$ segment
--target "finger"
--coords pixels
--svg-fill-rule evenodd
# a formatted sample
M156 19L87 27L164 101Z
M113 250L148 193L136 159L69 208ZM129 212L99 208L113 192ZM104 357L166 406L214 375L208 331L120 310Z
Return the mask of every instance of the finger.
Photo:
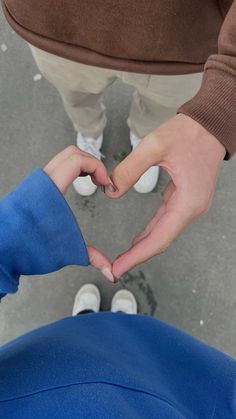
M90 174L92 182L97 186L101 186L102 188L103 193L105 189L104 183L100 182L102 181L99 182L93 174L91 176ZM112 184L112 182L109 176L108 175L108 180L109 184L108 185ZM107 172L106 173L107 175Z
M161 253L167 249L170 244L191 221L189 215L184 212L184 209L179 208L175 210L167 210L157 222L150 233L143 239L117 258L113 263L113 275L118 278L125 272L131 269L137 265L147 260L153 256Z
M158 210L145 227L138 235L136 235L132 242L132 246L133 246L138 243L138 242L144 238L149 235L152 230L154 226L157 222L162 216L166 210L166 206L163 202L158 209Z
M92 181L98 186L108 186L111 182L111 181L107 173L107 171L104 165L101 161L98 161L99 163L93 173L90 172Z
M152 166L157 164L157 146L151 136L147 136L114 170L111 176L111 178L116 189L112 191L112 188L108 187L105 190L106 194L111 198L118 198L127 192L138 180L146 170Z
M81 156L81 158L84 157L90 158L94 159L94 157L75 146L69 146L64 150L56 155L44 168L44 171L49 175L60 166L67 158L75 154L77 154ZM91 176L92 180L97 186L102 185L109 184L108 177L106 170L104 165L100 162L101 164L98 166L98 170ZM82 172L78 175L81 176L86 176L90 173Z
M155 214L142 231L133 239L132 244L133 246L148 235L150 233L154 226L157 222L163 215L166 210L166 206L169 200L172 196L176 189L176 188L172 180L171 180L166 187L163 196L163 202L156 213Z
M103 163L94 157L88 156L80 155L80 153L74 153L67 158L58 166L50 173L50 177L60 190L63 193L65 193L69 185L80 175L81 171L89 173L94 175L94 176L100 184L105 185L109 184L109 178Z
M112 270L112 266L108 258L95 248L91 246L88 246L87 249L89 257L90 262L92 266L101 271L102 274L111 282L115 282L114 275L113 277Z
M65 160L71 155L80 151L79 150L76 146L70 146L60 152L54 157L52 158L48 164L44 167L44 171L48 174L50 175L51 172Z
M100 182L97 181L93 175L91 175L91 179L93 183L97 186L101 186Z

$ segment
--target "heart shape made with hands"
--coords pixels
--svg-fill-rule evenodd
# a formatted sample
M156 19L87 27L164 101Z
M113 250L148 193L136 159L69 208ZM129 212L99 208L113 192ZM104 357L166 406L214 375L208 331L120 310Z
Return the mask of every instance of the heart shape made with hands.
M65 194L67 189L78 176L83 176L90 175L93 183L98 186L102 186L104 192L114 193L117 191L111 179L108 175L105 167L102 162L91 155L81 150L74 146L70 146L58 154L44 167L44 171L48 174L61 192ZM116 280L119 276L113 271L114 265L118 259L118 258L112 263L101 251L92 246L87 246L88 255L91 265L102 272L102 273L110 282L116 282Z
M93 182L98 186L103 186L104 188L112 184L105 167L102 162L91 155L81 150L75 146L70 146L56 155L44 168L45 171L55 184L62 194L66 193L67 189L78 176L85 176L89 174ZM104 254L97 249L91 246L87 246L88 254L91 265L100 270L105 277L110 281L115 283L115 278L112 272L112 264Z
M112 283L124 273L155 255L162 253L179 234L195 219L206 212L210 206L220 168L225 155L225 148L215 137L199 124L186 115L178 114L144 138L139 144L114 170L111 177L107 174L106 168L100 160L74 146L70 146L54 157L44 168L45 172L49 175L60 191L64 194L69 186L78 176L89 174L95 184L104 188L104 192L109 198L117 199L124 195L151 166L158 165L168 172L171 178L163 194L163 201L152 218L141 233L133 239L131 247L112 262L98 250L88 245L88 253L91 265L100 270Z

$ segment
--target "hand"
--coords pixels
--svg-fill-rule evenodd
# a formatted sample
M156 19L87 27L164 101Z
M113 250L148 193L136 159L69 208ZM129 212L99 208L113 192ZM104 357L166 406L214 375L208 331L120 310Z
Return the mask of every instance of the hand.
M182 114L179 114L145 137L135 150L115 168L111 177L117 191L112 192L110 187L105 188L106 195L112 198L118 198L125 194L148 168L154 165L158 165L164 168L171 176L171 180L164 191L163 202L145 228L134 239L130 248L116 259L113 263L113 275L118 278L126 271L156 255L165 251L171 243L193 220L206 213L210 207L220 167L225 154L225 149L217 139L191 118Z
M70 146L58 154L44 167L44 170L52 180L60 191L65 194L68 187L78 176L83 175L90 174L92 181L97 185L107 186L111 183L106 171L105 167L101 161L74 146ZM113 282L114 278L111 272L112 268L110 261L99 251L93 247L89 246L87 248L90 262L93 266L101 271L106 278Z

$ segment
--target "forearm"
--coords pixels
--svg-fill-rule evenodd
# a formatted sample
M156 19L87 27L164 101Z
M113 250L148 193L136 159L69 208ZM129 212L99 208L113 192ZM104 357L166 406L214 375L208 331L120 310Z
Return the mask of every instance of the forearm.
M220 32L218 43L218 54L211 55L206 62L202 85L196 96L191 100L180 107L178 112L183 113L191 117L198 122L219 140L224 146L227 152L226 159L234 154L236 150L236 23L236 1L234 1L226 17Z
M20 184L16 190L8 195L0 201L0 297L7 293L13 293L17 291L19 279L21 274L28 275L48 273L59 269L66 265L89 265L87 250L81 232L72 212L66 202L63 196L49 177L42 169L37 169Z

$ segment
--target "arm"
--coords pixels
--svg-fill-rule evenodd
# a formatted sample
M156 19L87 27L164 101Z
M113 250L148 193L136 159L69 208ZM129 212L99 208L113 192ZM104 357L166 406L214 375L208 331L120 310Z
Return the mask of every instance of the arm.
M82 172L89 172L98 184L105 185L109 183L105 168L101 162L85 153L81 152L75 147L70 147L52 159L44 169L37 169L30 175L12 192L0 201L0 298L9 293L17 292L20 275L44 274L58 270L67 265L80 265L87 266L90 262L99 269L111 268L110 263L100 252L91 247L86 248L84 240L73 213L62 195L73 180Z
M165 251L176 237L194 220L208 211L211 205L217 179L223 159L231 157L236 149L236 0L235 0L229 10L222 27L219 38L219 50L217 55L210 56L206 63L202 85L197 95L178 110L179 114L145 137L138 147L122 162L115 169L112 175L112 179L118 190L113 193L106 188L106 194L111 198L118 198L127 192L147 169L153 165L160 165L169 173L171 180L165 190L162 203L144 229L134 239L129 249L115 260L113 266L113 272L116 277L120 276L126 271L156 255Z
M204 75L201 88L197 94L193 99L181 106L178 112L189 116L200 124L223 144L227 152L227 158L233 155L236 150L236 1L234 0L232 5L225 19L219 35L218 44L218 53L209 57L205 65Z

